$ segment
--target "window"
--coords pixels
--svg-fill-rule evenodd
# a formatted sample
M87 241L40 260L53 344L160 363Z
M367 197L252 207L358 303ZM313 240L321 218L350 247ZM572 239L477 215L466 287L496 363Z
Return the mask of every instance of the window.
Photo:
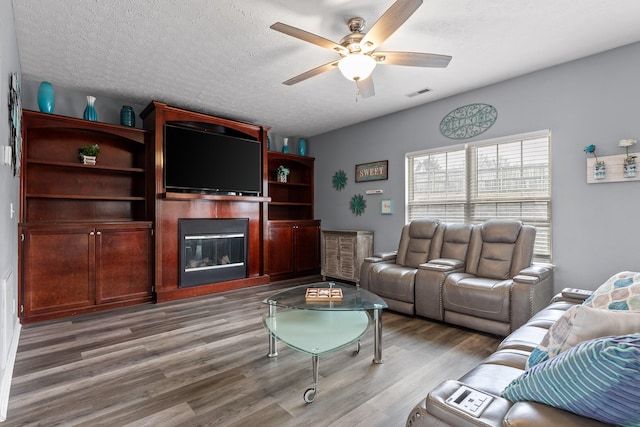
M480 223L491 218L513 218L536 227L537 231L534 253L534 260L542 262L551 262L551 210L550 131L543 131L493 140L411 153L406 154L407 190L407 221L424 217L438 218L446 222Z

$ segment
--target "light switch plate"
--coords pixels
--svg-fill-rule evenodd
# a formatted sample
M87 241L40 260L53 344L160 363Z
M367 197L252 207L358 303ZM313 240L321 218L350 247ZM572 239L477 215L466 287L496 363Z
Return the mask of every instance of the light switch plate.
M3 164L6 165L11 165L12 159L12 147L10 146L3 146Z

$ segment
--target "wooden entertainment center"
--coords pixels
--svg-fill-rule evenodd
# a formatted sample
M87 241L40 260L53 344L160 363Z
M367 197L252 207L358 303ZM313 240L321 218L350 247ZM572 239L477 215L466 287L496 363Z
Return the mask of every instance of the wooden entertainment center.
M145 150L149 133L143 130L29 111L23 111L23 150L21 174L21 202L19 232L19 315L24 323L152 301L153 217L146 189L147 164ZM97 165L85 165L79 160L78 151L80 146L98 144L101 150Z
M159 102L152 102L141 114L144 129L140 129L30 111L23 111L23 148L21 182L19 277L20 318L23 323L45 320L129 305L173 300L269 283L269 251L287 249L294 241L281 240L280 227L272 231L268 224L295 228L313 219L313 159L295 155L282 159L267 151L267 128L175 108ZM195 194L166 191L163 178L163 131L165 123L181 123L204 128L212 127L243 134L260 142L262 153L262 195ZM248 247L247 278L189 287L179 287L178 219L248 218ZM306 266L298 273L319 273L319 221L312 221L311 241L305 241L303 231L297 241L312 255ZM274 161L306 166L297 169L298 181L289 187L275 185L271 176ZM100 153L96 165L85 165L78 158L78 150L82 145L100 145ZM293 271L280 271L281 278L296 275ZM274 192L276 204L270 208L270 191Z

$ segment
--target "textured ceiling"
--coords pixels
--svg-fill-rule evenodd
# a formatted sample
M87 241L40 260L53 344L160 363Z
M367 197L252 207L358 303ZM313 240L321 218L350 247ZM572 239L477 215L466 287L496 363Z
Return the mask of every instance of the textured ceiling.
M337 54L270 29L270 24L281 21L337 42L349 32L345 22L351 17L362 16L370 27L394 0L63 0L59 1L13 0L21 65L24 78L50 81L56 85L145 104L154 99L189 109L268 126L278 135L311 136L476 88L640 40L640 0L426 0L413 16L380 47L385 50L427 52L454 56L447 69L434 69L397 66L378 66L373 73L376 96L356 101L356 87L335 69L290 87L280 83L298 74L338 58ZM412 98L407 95L426 88L433 91Z

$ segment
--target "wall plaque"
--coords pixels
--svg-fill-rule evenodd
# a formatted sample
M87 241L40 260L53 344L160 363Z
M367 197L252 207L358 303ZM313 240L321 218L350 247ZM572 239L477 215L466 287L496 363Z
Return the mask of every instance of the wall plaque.
M446 115L442 120L440 124L440 131L443 136L452 139L467 139L481 134L487 130L494 124L497 119L497 111L492 105L478 103L464 106L457 108Z
M384 180L388 179L388 160L380 161L356 165L355 170L355 182L362 182L380 180Z

